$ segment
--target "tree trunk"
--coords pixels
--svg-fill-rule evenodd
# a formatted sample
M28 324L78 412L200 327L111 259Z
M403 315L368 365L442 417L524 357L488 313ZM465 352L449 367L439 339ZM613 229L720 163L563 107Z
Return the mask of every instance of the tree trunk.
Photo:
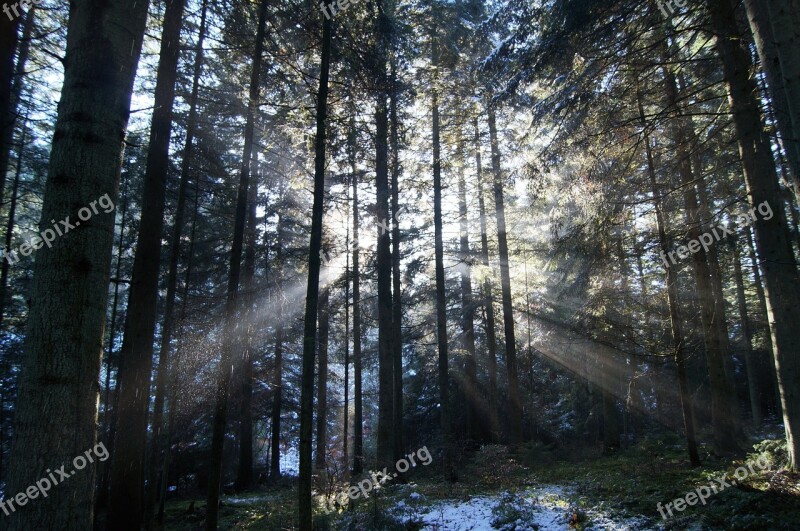
M225 310L224 336L219 369L211 446L211 451L206 504L207 508L205 525L207 531L215 531L217 527L220 485L222 478L222 457L224 442L229 391L233 362L233 350L241 345L239 338L242 331L238 327L240 306L238 297L244 234L248 208L247 208L255 122L259 99L260 79L268 0L261 0L259 11L250 82L247 114L244 135L243 156L238 187L233 238Z
M665 261L665 270L671 331L673 340L674 358L676 363L682 414L685 434L691 466L700 466L700 461L696 441L692 400L687 378L685 358L685 343L683 334L677 280L677 271ZM652 152L641 95L637 84L637 95L640 123L644 130L645 149L647 160L648 172L656 217L660 249L663 257L667 255L669 248L661 198L662 194L658 186L656 178L656 167ZM662 404L664 400L657 400L658 405Z
M363 410L362 377L361 326L360 297L360 257L358 185L359 181L355 163L356 135L355 120L351 118L349 141L350 149L353 196L353 249L352 253L353 267L352 273L353 277L353 354L354 378L353 463L352 475L356 476L362 473L364 464L363 443Z
M775 118L790 168L794 185L794 192L796 197L800 197L800 141L794 128L782 70L769 13L769 2L762 0L744 0L747 15L758 53L762 69L766 78L766 82L771 104L774 110Z
M505 218L503 183L500 161L500 156L496 123L495 108L489 104L488 115L492 156L492 167L494 178L493 184L497 225L502 294L506 365L510 406L509 416L510 440L512 444L522 442L522 418L517 366L513 308L511 289L509 255Z
M402 335L402 298L400 264L400 240L401 236L399 224L399 181L401 169L399 159L399 128L397 108L397 84L395 68L393 63L392 68L392 85L390 97L390 123L391 159L391 194L392 228L392 319L393 375L393 440L394 460L398 461L405 455L403 439L403 363L402 356L403 352Z
M189 174L197 128L197 108L199 89L199 82L204 54L203 49L208 9L207 0L203 0L198 39L193 68L192 86L189 104L189 113L183 152L177 202L172 231L167 279L167 288L157 376L156 394L154 403L153 424L162 435L161 440L154 438L151 446L148 479L153 486L161 475L158 468L164 469L168 447L161 427L165 397L170 373L174 370L171 366L171 343L173 335L174 309L177 289L178 263L180 258L181 238L184 223L186 198L188 194ZM147 518L151 518L158 492L152 491L148 497Z
M779 60L780 76L775 73L774 77L780 77L782 84L781 91L785 94L777 99L785 101L791 124L791 128L785 131L785 141L788 145L786 150L790 159L794 158L795 165L793 169L795 192L800 198L800 175L798 175L800 159L800 0L772 0L764 2L769 15L771 34L764 35L764 39L770 39ZM767 24L762 24L763 29L767 29Z
M478 182L478 192L481 236L481 257L484 270L484 280L481 287L482 291L482 303L484 310L484 317L487 340L488 402L489 406L488 421L488 442L498 443L500 430L499 425L497 395L497 365L495 319L492 290L492 283L488 245L488 233L486 219L486 210L483 187L483 176L481 160L481 144L477 117L473 123L475 131L476 171Z
M282 382L283 376L283 312L284 298L281 283L282 274L276 281L278 299L277 304L275 346L275 364L272 383L273 391L273 398L271 416L271 447L270 470L270 479L274 484L280 477L280 435L283 386ZM282 220L279 216L277 227L276 255L275 262L279 268L283 268L283 241Z
M327 394L328 376L328 344L330 328L330 311L329 306L330 288L326 286L322 289L319 300L318 319L319 326L318 335L318 350L319 354L318 367L318 374L317 425L317 431L315 468L321 474L326 473L327 442L327 424L328 402Z
M19 86L20 82L15 73L21 69L15 67L14 59L16 55L19 42L18 28L19 24L19 18L2 15L0 19L0 204L2 204L3 194L10 157L10 153L16 119L16 105L13 95L15 86ZM32 22L34 12L32 7L27 18ZM19 66L23 61L18 61Z
M15 223L18 194L20 179L22 171L22 164L26 140L26 124L23 124L21 129L19 143L17 151L17 159L7 222L5 237L4 254L11 250L11 245ZM0 330L1 332L4 321L6 302L8 295L8 279L10 267L10 259L3 259L0 268ZM26 122L30 108L26 114ZM0 463L2 460L2 455L0 455Z
M736 22L733 7L726 1L707 0L707 4L713 29L717 35L717 49L722 60L739 146L751 209L764 204L769 205L774 214L769 220L757 215L754 223L757 248L763 261L769 320L773 337L774 361L779 384L791 469L797 471L800 440L800 358L796 355L800 350L800 329L796 326L800 319L800 280L790 240L790 232L785 218L782 198L769 143L763 131L754 82L749 75L752 65L743 41L736 31ZM784 80L790 70L784 66Z
M253 385L253 336L256 330L253 324L255 291L255 259L257 242L256 237L258 177L257 156L251 160L251 176L248 194L248 208L246 228L246 248L244 262L244 282L245 294L243 298L245 330L241 352L241 360L239 389L239 458L236 485L237 490L245 490L252 487L254 479L253 430L253 414L252 407ZM254 138L254 144L258 143Z
M313 411L314 363L316 347L316 331L319 289L320 267L320 252L322 248L322 225L324 210L327 112L332 34L332 21L325 16L323 23L320 75L317 97L314 194L309 252L309 267L306 302L305 306L301 386L299 492L299 529L304 530L312 530L312 433Z
M120 362L117 378L119 392L117 421L125 424L118 426L111 468L110 496L107 523L107 529L141 528L145 515L145 465L143 457L147 447L147 423L153 356L153 344L156 324L162 236L165 205L170 137L180 45L180 32L185 0L169 0L166 4L148 153L144 181L141 220L139 226ZM163 398L161 394L162 402L157 404L153 427L153 444L160 438ZM160 360L165 375L168 361Z
M474 307L471 276L471 266L472 258L469 242L469 224L467 208L466 192L464 150L463 141L459 140L458 182L460 231L460 255L462 314L462 344L465 360L465 375L462 384L467 401L467 438L474 440L478 439L479 398L475 352Z
M0 205L4 203L5 181L9 164L16 122L18 116L25 73L31 43L36 11L36 5L31 5L25 18L21 42L18 43L19 51L16 64L13 68L13 80L10 86L10 94L6 95L6 88L5 74L1 75L0 87L3 87L3 93L0 97L0 110L0 141ZM11 53L13 58L14 49L17 45L12 43ZM6 62L7 57L3 54L0 61ZM15 27L12 34L15 38L17 31ZM1 69L5 71L5 64ZM4 33L5 27L0 32ZM5 20L2 24L6 26Z
M740 450L736 438L736 424L738 415L734 403L734 393L732 384L727 377L724 365L724 357L730 355L723 338L718 320L725 316L718 314L715 300L707 254L701 247L691 255L694 277L696 281L712 399L712 419L715 449L721 453L735 453ZM683 190L683 197L688 239L698 241L701 234L701 220L699 206L690 159L688 123L678 107L678 91L675 76L670 69L664 66L665 86L667 104L673 120L671 134L676 150L676 161Z
M41 248L36 256L20 379L7 492L20 492L43 476L43 468L69 462L95 445L99 376L114 231L114 216L102 211L53 242L52 248ZM64 77L50 159L40 229L50 228L50 221L76 217L75 206L85 208L102 196L116 200L133 83L140 53L149 1L134 2L73 2L70 13ZM68 489L53 489L49 496L7 518L7 530L92 528L96 464L90 462L84 471L74 473Z
M753 335L750 320L748 315L741 262L741 255L737 241L731 239L729 243L733 253L734 277L736 287L737 301L744 342L748 388L753 426L757 429L760 425L762 417L761 410L761 394L758 376L758 365L756 361L756 356L753 346Z

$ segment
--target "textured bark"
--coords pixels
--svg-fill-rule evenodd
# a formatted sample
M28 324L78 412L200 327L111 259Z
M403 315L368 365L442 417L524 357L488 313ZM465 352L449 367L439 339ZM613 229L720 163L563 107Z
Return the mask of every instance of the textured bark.
M800 356L800 328L796 327L800 319L800 280L791 244L790 233L784 212L784 206L769 142L763 130L754 80L748 75L753 66L742 38L737 32L733 7L728 1L706 0L714 32L718 35L716 45L723 65L751 209L766 202L775 214L768 220L757 214L754 224L758 252L763 261L763 270L766 283L766 298L773 343L773 355L781 396L784 423L789 453L789 465L795 472L798 468L798 457L800 441ZM786 80L787 66L783 66Z
M312 437L314 369L320 270L320 252L322 248L322 225L324 209L325 168L326 154L326 134L330 65L332 42L332 22L326 17L323 21L321 59L319 85L317 96L315 154L314 194L309 252L309 268L304 320L303 350L302 361L300 413L299 476L299 529L304 530L312 530Z
M166 5L154 99L154 104L143 190L142 210L139 228L118 375L118 424L111 469L110 497L107 521L107 529L141 529L145 516L145 465L143 457L147 446L147 426L153 356L153 347L157 313L162 233L163 229L170 139L180 45L180 32L185 0L169 0ZM160 436L163 393L157 407L153 426L155 443ZM160 360L166 374L167 360Z
M99 377L114 230L114 214L100 212L53 242L52 248L43 247L37 250L20 378L7 492L20 492L45 475L45 468L71 464L73 459L95 446ZM50 159L39 230L49 229L53 221L76 216L76 208L86 207L106 194L116 201L133 82L140 52L149 2L116 1L71 3L64 77ZM96 465L92 463L71 477L68 489L53 489L49 496L8 517L5 525L8 530L51 529L91 529Z
M239 303L239 288L245 227L248 209L247 208L256 113L258 106L260 79L268 0L261 0L259 10L250 81L247 113L245 126L243 155L237 195L226 302L224 312L224 336L218 377L212 434L205 527L207 531L216 531L219 508L219 494L222 477L222 458L225 432L229 390L232 373L234 349L241 345L239 339L241 331L238 325Z
M796 197L800 194L800 140L795 131L790 112L782 71L769 14L769 1L761 0L744 0L747 15L758 53L762 69L765 75L771 104L773 108L776 121L787 156L795 188L794 192Z
M327 392L328 378L328 345L330 329L330 311L329 306L330 290L327 286L322 289L319 300L318 319L318 376L317 420L316 431L317 431L315 464L315 469L321 473L326 473L327 441L327 424L328 402Z
M509 252L507 238L505 216L503 182L501 169L495 110L493 106L489 105L488 110L488 116L492 156L493 184L498 237L499 259L500 263L503 315L505 338L505 356L510 407L509 416L510 442L519 443L522 439L522 411L518 380L517 358L510 276Z
M489 409L487 430L488 434L487 440L494 443L499 442L499 425L497 395L497 364L495 320L488 245L488 233L486 219L486 209L484 196L480 133L477 118L473 123L475 131L475 144L476 172L478 179L478 192L481 236L481 258L485 276L481 288L482 303L484 310L484 317L486 336L488 387L488 404Z
M676 269L667 264L665 268L671 331L679 385L679 393L685 434L691 466L700 466L700 461L697 447L691 394L689 388L685 361L686 357L682 318L680 312ZM637 86L637 94L640 123L644 130L644 138L648 172L656 217L660 251L663 255L667 255L669 248L661 198L662 196L656 178L656 168L645 120L645 114L640 92ZM663 402L657 395L657 405L661 406ZM657 389L660 384L656 382Z
M800 160L800 0L770 0L763 2L768 10L772 36L765 35L765 39L771 37L779 62L782 87L791 124L791 129L786 128L786 135L787 151L795 163L793 174L796 194L800 197L800 175L798 175ZM777 74L772 77L778 78Z
M175 378L169 376L178 368L171 360L172 352L171 342L173 338L174 310L177 288L178 267L188 191L189 175L194 147L194 139L197 133L199 82L204 56L203 48L208 10L207 0L203 0L201 18L193 68L191 95L189 101L189 113L183 152L177 202L172 231L167 278L167 288L159 358L160 362L157 375L156 395L154 403L153 427L161 427L165 397L172 392L166 385ZM163 436L154 439L151 446L148 479L152 485L156 484L157 478L163 476L168 458L168 447L166 438L162 428L158 428ZM154 490L148 497L146 514L150 517L157 497L162 496ZM161 485L161 491L165 489L166 485Z

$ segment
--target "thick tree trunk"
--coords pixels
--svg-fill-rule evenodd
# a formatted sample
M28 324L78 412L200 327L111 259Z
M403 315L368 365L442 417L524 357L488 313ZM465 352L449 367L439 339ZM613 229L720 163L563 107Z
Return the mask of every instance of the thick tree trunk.
M172 118L180 45L180 32L185 0L169 0L166 4L148 153L144 181L142 209L126 316L126 321L118 374L118 423L125 423L117 427L111 470L110 496L107 523L107 529L140 529L145 520L145 464L142 458L147 452L147 424L158 297L158 288ZM153 445L160 438L162 401L157 406L153 425ZM167 360L160 360L166 374Z
M207 531L216 531L219 508L219 494L222 477L222 458L224 443L229 390L232 373L234 349L241 345L240 337L241 331L238 325L240 306L238 297L245 226L248 211L247 207L255 123L259 97L261 69L268 0L261 0L259 11L250 82L247 114L244 135L243 157L238 188L234 228L226 302L224 312L224 337L219 368L212 434L208 491L206 501L207 508L205 526Z
M7 492L20 492L46 474L43 469L67 463L95 446L99 376L114 231L114 215L101 211L54 241L51 248L40 247L36 256L17 405ZM71 5L63 85L52 144L40 229L50 229L52 221L70 218L75 222L75 206L88 207L101 196L116 200L132 87L140 52L149 2L114 1L101 3L75 2ZM72 475L69 489L52 489L49 496L8 517L6 530L48 529L91 529L93 522L95 463Z
M391 175L392 247L392 330L393 378L393 449L395 462L399 460L405 455L403 439L403 374L402 313L400 257L399 196L400 163L399 158L399 128L397 108L397 85L396 74L393 64L392 69L392 83L390 104Z
M481 287L482 305L484 309L484 317L486 337L488 384L488 405L489 409L487 430L489 442L499 442L500 429L499 424L497 396L497 347L495 325L495 317L492 290L492 280L489 257L487 224L486 219L486 209L484 197L480 134L477 117L473 123L475 131L475 144L476 172L478 180L478 192L481 236L481 258L484 271L484 280Z
M318 377L317 419L316 428L317 433L315 463L315 469L321 474L326 473L327 442L327 424L328 402L327 392L328 378L328 346L330 327L330 310L329 306L330 288L326 285L322 290L319 298L318 323Z
M677 270L665 263L665 274L666 278L671 331L673 340L674 358L676 363L682 414L685 434L691 466L699 466L700 462L695 433L694 418L691 393L689 389L685 359L685 344L682 326L683 322L680 313L680 304L678 295ZM660 252L666 256L669 248L661 198L662 194L658 186L656 178L656 167L652 152L641 95L637 86L637 100L641 125L644 130L644 138L648 172L656 217ZM659 400L657 395L657 405L661 406L664 400Z
M390 197L388 156L389 146L388 107L387 100L390 80L387 74L387 63L389 52L391 23L385 10L389 8L384 1L381 6L376 22L376 52L377 69L375 73L378 79L377 96L375 115L376 125L375 147L376 151L376 199L375 214L378 221L376 258L377 280L378 346L378 415L377 438L377 467L392 465L394 454L393 426L394 378L394 362L392 312L392 264L390 234L388 225L390 221Z
M706 0L713 28L717 36L717 49L723 64L751 209L767 203L774 214L770 219L756 214L754 223L757 247L763 262L769 320L773 337L773 356L779 384L791 469L797 471L800 440L800 356L800 328L796 327L800 319L800 280L790 240L790 233L784 212L782 197L768 140L763 131L754 82L749 75L752 67L748 52L738 32L733 7L726 1ZM794 66L783 66L785 79Z
M770 0L763 3L768 11L772 35L764 35L764 39L770 39L779 60L781 82L791 126L785 130L788 155L790 159L794 158L795 165L793 169L795 192L800 198L800 175L798 175L800 160L800 0ZM774 73L773 77L777 78L779 73ZM762 24L763 29L768 25Z
M787 156L795 189L794 191L796 198L800 192L800 140L794 128L782 70L769 13L769 1L759 0L744 0L745 8L760 60L761 66L766 78L766 82L777 125Z
M320 75L317 97L314 194L309 252L309 267L306 302L305 306L301 386L299 490L299 529L304 530L312 530L312 444L314 369L320 270L320 252L322 248L322 225L324 209L326 146L326 133L332 34L332 21L325 16L323 23Z
M518 444L522 439L522 414L518 378L516 351L515 329L510 277L510 268L505 216L503 182L501 169L495 110L493 106L488 105L488 116L492 156L493 184L498 236L499 259L500 263L505 346L506 365L510 408L509 415L510 441Z
M153 417L153 426L162 435L161 440L154 438L151 446L148 479L151 485L155 485L158 477L163 475L168 452L167 441L163 433L162 422L165 397L169 391L167 387L171 372L175 371L171 358L171 342L173 337L174 308L177 289L178 263L180 258L181 238L184 222L186 201L188 193L189 174L197 128L197 107L199 91L199 81L204 56L203 47L207 16L207 0L203 0L201 19L193 69L192 86L189 104L189 113L183 152L177 202L172 231L167 279L167 288L158 367ZM147 518L151 517L158 493L153 490L147 498Z

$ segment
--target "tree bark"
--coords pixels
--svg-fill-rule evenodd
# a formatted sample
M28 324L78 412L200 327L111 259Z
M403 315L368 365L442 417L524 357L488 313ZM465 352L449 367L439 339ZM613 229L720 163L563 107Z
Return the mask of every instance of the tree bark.
M318 350L319 354L318 365L318 374L317 423L317 433L315 463L316 470L322 474L326 473L327 441L327 429L328 395L327 391L328 377L328 344L330 328L330 311L329 307L330 291L329 286L324 286L320 294L318 316Z
M390 123L391 159L391 202L392 220L392 331L393 377L393 444L394 460L399 461L405 454L403 439L403 374L402 313L402 298L400 264L401 257L400 250L401 236L399 224L400 207L399 202L399 180L401 171L399 157L399 128L397 106L397 82L395 68L393 63L392 68L392 85L390 95Z
M272 383L273 391L273 398L271 416L271 447L270 470L270 480L274 483L281 477L280 466L281 412L282 408L283 386L282 382L283 376L283 311L284 299L281 284L281 278L277 278L276 283L278 295L276 321L275 350L275 364ZM279 267L283 268L283 241L282 220L279 216L277 227L276 255L275 262Z
M738 32L733 7L728 1L706 0L714 32L718 35L716 46L722 62L742 161L750 206L756 208L763 204L769 205L774 214L769 220L756 214L754 223L757 247L763 262L769 320L773 337L773 357L779 384L789 456L789 467L797 472L800 440L800 356L800 329L796 326L800 319L800 280L791 244L790 233L784 212L784 206L769 142L763 131L754 80L749 76L752 66L748 52ZM793 67L784 66L784 80Z
M481 158L481 144L477 117L473 123L475 131L475 144L476 172L478 180L478 192L481 236L481 258L484 271L484 280L481 287L482 291L482 303L484 310L484 318L486 335L488 386L489 419L487 429L489 442L498 443L500 430L499 425L497 395L497 364L495 318L492 289L492 278L489 258L488 241L488 233L486 219L486 210L483 186L483 176Z
M512 296L511 291L509 255L505 218L503 183L500 161L500 155L494 106L488 105L488 116L492 157L492 167L494 178L493 184L498 236L499 259L500 263L505 345L506 366L510 407L509 416L510 440L512 444L522 442L522 413L518 377Z
M299 491L299 526L301 530L312 530L312 437L314 369L320 270L320 252L322 248L322 225L324 209L326 146L326 134L330 65L332 42L332 21L326 17L323 20L321 60L316 119L314 194L308 264L309 268L304 323L301 387Z
M758 53L762 69L766 78L766 82L778 129L785 149L793 180L795 197L800 197L800 147L800 141L794 128L780 61L770 18L768 2L761 0L745 0L744 2L750 27Z
M786 129L785 134L789 136L784 140L794 148L787 147L790 159L794 157L795 166L793 172L795 192L800 198L800 175L798 175L800 160L800 0L771 0L764 3L768 11L772 35L765 35L765 39L770 37L779 60L780 72L782 87L792 129ZM765 30L767 25L763 24Z
M464 151L463 140L459 144L458 178L459 210L461 290L462 316L461 324L465 374L462 384L467 401L467 438L474 440L478 439L479 398L475 357L475 350L474 307L471 276L472 266L472 256L469 243L469 223L467 210Z
M255 123L260 89L260 79L268 0L261 0L259 11L250 82L246 122L245 126L243 155L237 194L237 198L226 302L224 312L225 318L223 343L219 368L213 426L207 496L206 501L207 508L205 526L207 531L216 531L219 508L219 494L222 477L222 457L226 424L228 397L233 365L233 350L241 345L239 339L241 331L238 327L240 274L246 219Z
M18 397L7 492L20 492L44 475L44 468L68 463L95 445L99 376L114 231L114 216L102 211L54 241L51 248L40 248L36 256ZM116 200L133 84L143 37L149 1L114 1L101 3L75 2L71 4L63 86L52 144L40 228L49 230L54 221L76 216L75 206L87 207L100 196ZM7 518L7 530L51 529L91 529L93 522L95 463L89 463L84 471L74 473L68 489L53 489L49 496Z
M173 338L174 308L177 289L178 263L180 258L181 238L183 230L190 169L194 147L194 139L197 132L199 83L204 55L203 49L208 9L207 0L203 0L198 39L193 68L191 95L189 101L189 113L183 152L177 202L172 231L167 279L167 288L157 376L156 394L154 403L153 426L158 428L161 440L154 437L151 448L148 478L151 484L155 485L158 477L162 476L166 466L168 447L161 427L162 423L165 398L168 392L167 385L173 379L169 376L176 369L171 359L171 342ZM158 493L154 491L148 496L147 518L151 517Z
M107 529L140 529L145 519L145 490L152 490L145 487L145 464L142 458L146 453L148 413L153 356L153 347L157 313L162 233L163 229L172 117L180 46L180 32L185 0L169 0L166 4L147 161L144 180L142 210L137 240L118 376L118 414L115 419L126 426L117 426L111 469L110 496L107 523ZM159 414L153 425L153 444L160 437L161 419ZM162 401L156 409L157 414L163 405Z

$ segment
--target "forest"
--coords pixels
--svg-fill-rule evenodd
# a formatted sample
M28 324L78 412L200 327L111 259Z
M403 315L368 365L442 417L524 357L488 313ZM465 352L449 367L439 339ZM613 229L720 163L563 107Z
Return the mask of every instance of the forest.
M0 531L326 530L800 530L800 0L5 0L0 15L0 496Z

